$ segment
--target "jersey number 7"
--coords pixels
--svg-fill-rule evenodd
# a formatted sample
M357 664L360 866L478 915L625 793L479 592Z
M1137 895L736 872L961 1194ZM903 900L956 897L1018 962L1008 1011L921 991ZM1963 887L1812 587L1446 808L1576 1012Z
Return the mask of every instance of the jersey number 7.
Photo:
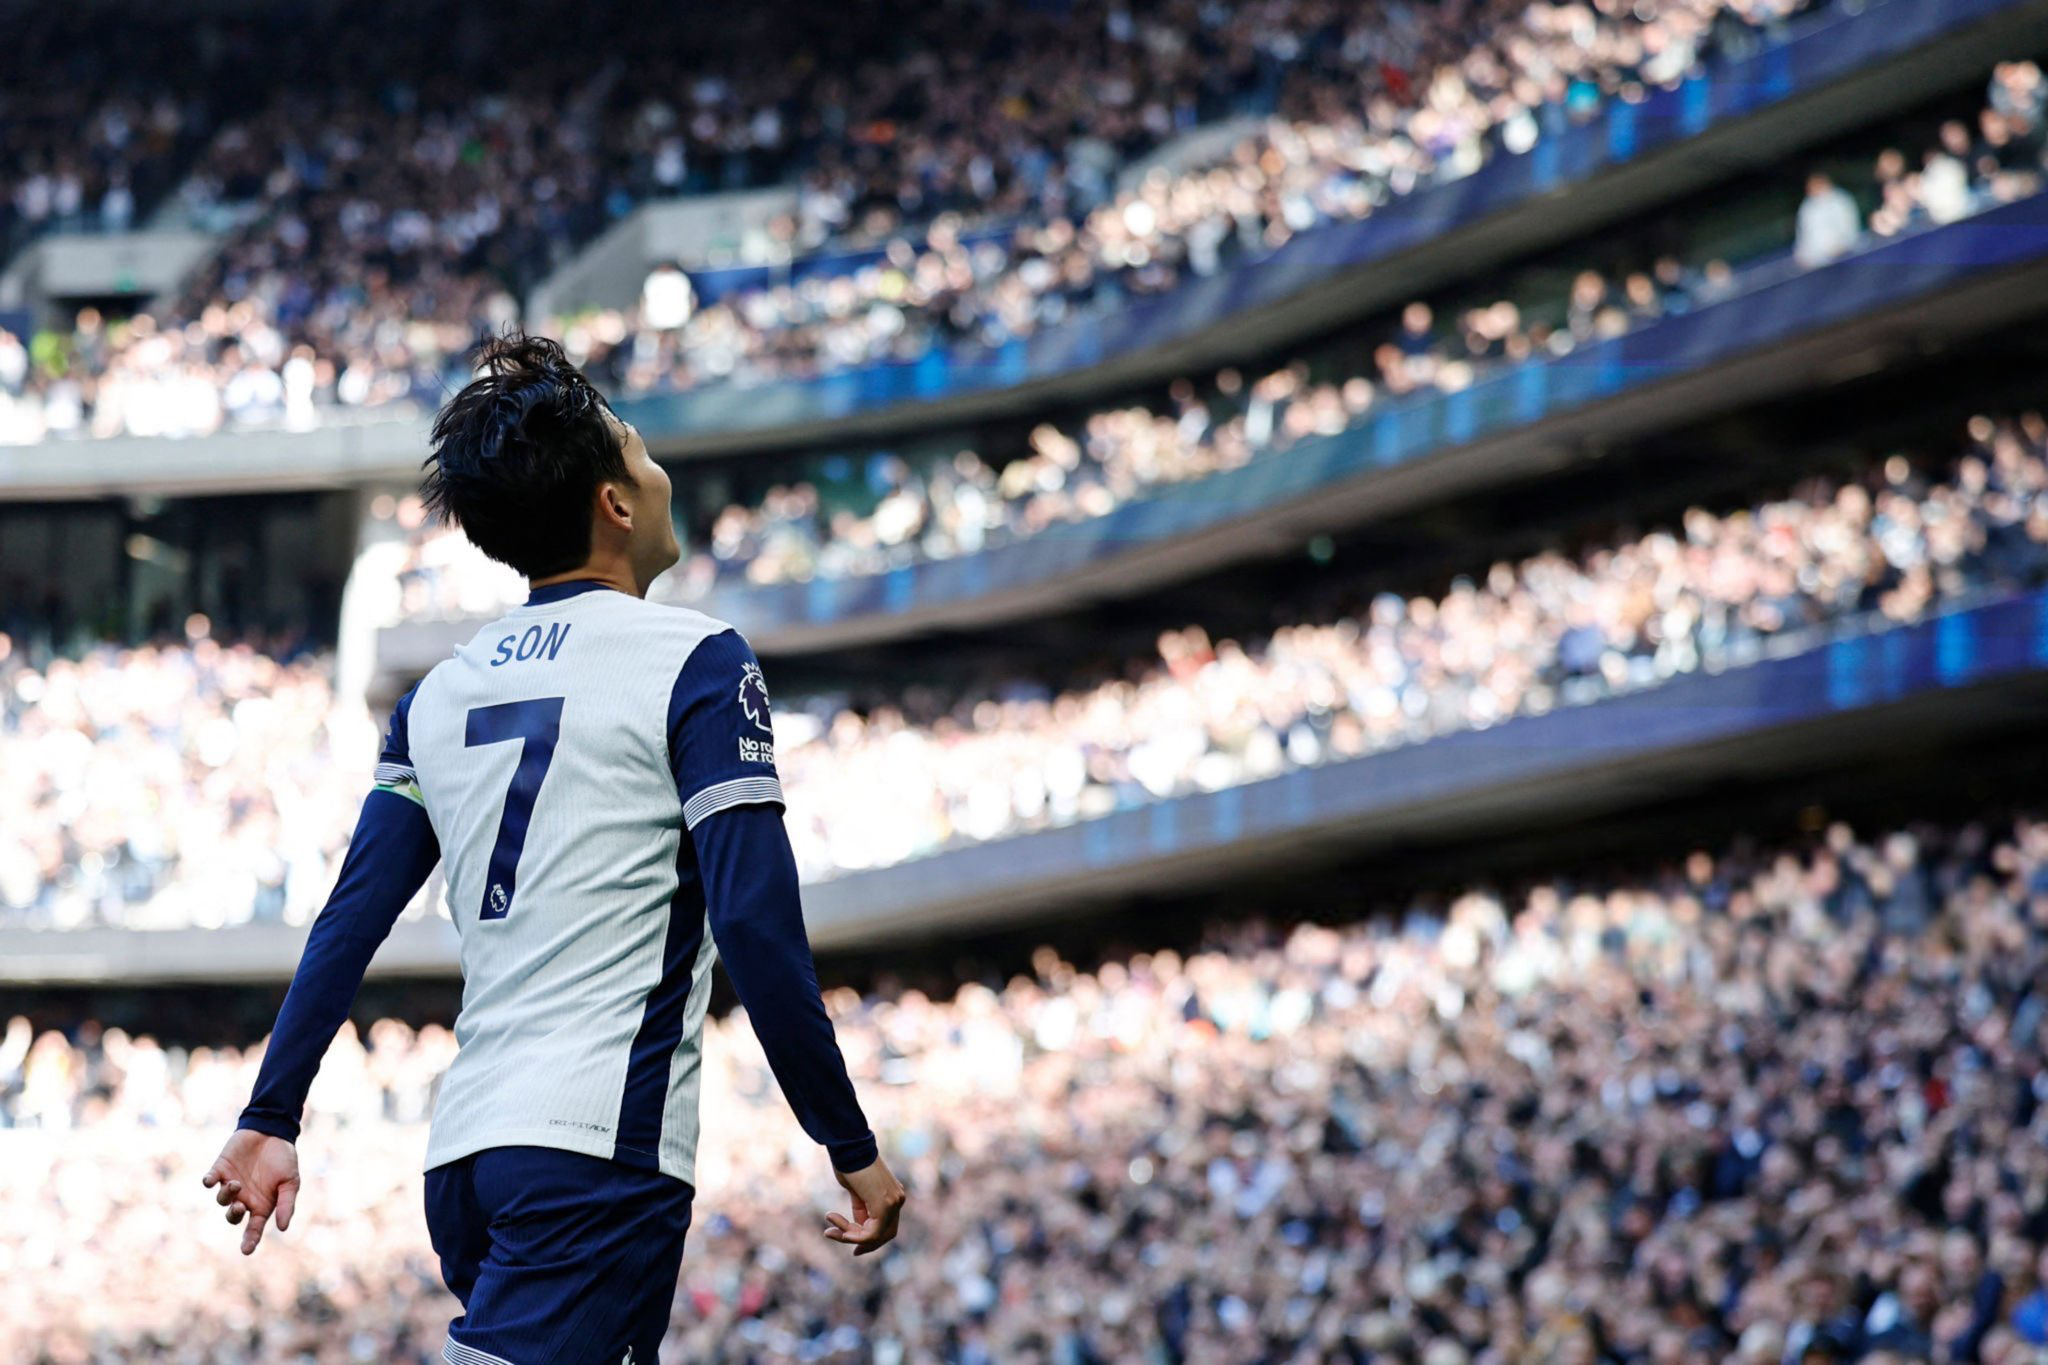
M507 793L488 866L480 920L503 919L509 912L516 886L517 866L525 843L534 802L550 766L558 739L564 697L551 697L476 707L467 712L465 743L466 748L518 740L523 745Z

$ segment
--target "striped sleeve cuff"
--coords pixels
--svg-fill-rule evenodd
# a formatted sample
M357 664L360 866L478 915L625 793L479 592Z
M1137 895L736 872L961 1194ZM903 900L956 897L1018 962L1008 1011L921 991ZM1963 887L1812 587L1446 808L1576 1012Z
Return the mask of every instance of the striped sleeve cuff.
M442 1358L446 1365L513 1365L505 1358L455 1340L451 1334L444 1342ZM629 1350L628 1359L632 1356Z
M720 811L748 804L771 804L781 807L784 803L778 777L773 776L754 776L725 781L703 789L684 804L685 825L692 830L705 818Z

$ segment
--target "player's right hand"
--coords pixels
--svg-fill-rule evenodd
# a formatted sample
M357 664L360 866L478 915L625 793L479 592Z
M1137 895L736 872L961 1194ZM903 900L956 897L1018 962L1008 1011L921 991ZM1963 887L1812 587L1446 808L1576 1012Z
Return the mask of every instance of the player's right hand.
M266 1223L274 1217L277 1229L284 1232L289 1227L300 1183L295 1146L289 1141L247 1129L237 1129L201 1181L206 1188L216 1190L216 1202L227 1210L226 1221L238 1225L248 1218L241 1245L242 1255L251 1255L260 1242Z
M826 1239L853 1246L856 1258L878 1250L896 1237L901 1209L907 1197L904 1189L879 1157L870 1166L854 1172L835 1172L837 1180L851 1195L852 1219L835 1212L825 1214L829 1225L824 1231Z

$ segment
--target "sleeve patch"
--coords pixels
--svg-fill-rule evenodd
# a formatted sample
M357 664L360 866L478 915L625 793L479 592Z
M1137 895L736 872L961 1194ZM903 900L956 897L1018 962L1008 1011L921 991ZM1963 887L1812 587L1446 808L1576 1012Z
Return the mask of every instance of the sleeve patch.
M760 663L739 633L727 629L698 641L680 668L670 696L668 719L668 756L688 825L692 826L720 805L721 794L729 794L735 804L753 801L782 802L782 792L775 771L774 735L768 688Z
M743 662L738 690L738 700L745 717L757 731L772 737L773 733L768 694L763 671L757 661L750 659Z

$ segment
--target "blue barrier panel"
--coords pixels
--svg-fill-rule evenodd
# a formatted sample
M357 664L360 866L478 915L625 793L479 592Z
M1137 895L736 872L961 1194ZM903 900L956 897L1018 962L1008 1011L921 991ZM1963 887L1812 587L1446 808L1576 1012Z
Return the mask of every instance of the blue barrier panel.
M753 586L734 581L713 591L704 608L759 638L796 622L820 623L873 614L898 614L1040 582L1142 545L1214 526L1309 495L1330 485L1574 410L1607 397L1687 374L2030 261L2048 258L2048 193L1874 249L1817 271L1792 274L1719 303L1677 315L1564 356L1497 370L1456 395L1419 395L1388 408L1351 431L1310 439L1239 468L1161 490L1098 518L1050 527L1037 535L957 559L917 563L884 575L849 576L828 596L816 584Z
M1019 384L1092 366L1204 330L1239 311L1283 300L1313 287L1334 271L1386 259L1447 231L1696 135L1708 126L1750 114L1976 22L2021 0L1884 0L1855 16L1822 14L1794 24L1791 37L1747 57L1716 64L1710 73L1633 105L1611 101L1590 123L1552 128L1526 155L1498 155L1474 174L1398 198L1364 221L1333 224L1302 233L1267 258L1191 282L1163 296L1135 301L1115 301L1000 351L971 345L935 352L914 361L880 363L813 380L768 383L747 388L725 385L621 400L620 411L653 439L665 434L764 430Z

